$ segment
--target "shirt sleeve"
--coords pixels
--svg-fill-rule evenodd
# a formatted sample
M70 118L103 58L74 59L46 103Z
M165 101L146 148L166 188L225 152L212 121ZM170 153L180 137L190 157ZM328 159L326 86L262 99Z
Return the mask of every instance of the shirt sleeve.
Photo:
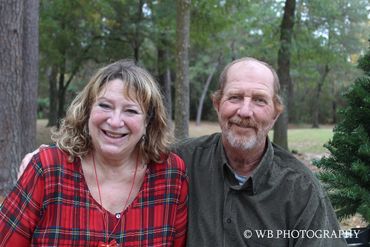
M176 232L174 243L174 247L183 247L186 245L187 229L188 206L187 204L188 202L188 181L187 177L183 174L181 181L181 186L179 199L179 203L177 209L175 222ZM185 167L184 162L180 159L178 159L181 164L182 167Z
M35 154L31 160L23 174L17 182L15 186L5 199L0 209L0 246L15 246L19 247L31 245L31 241L34 230L39 220L41 211L43 195L44 195L44 185L43 172L39 156L39 154Z
M312 246L321 247L343 247L347 246L345 239L341 236L340 231L340 227L337 220L334 210L327 196L323 191L319 190L319 192L315 193L311 193L309 200L307 205L300 216L296 224L295 229L307 231L311 231L311 235L314 234L313 237L297 238L294 244L295 247L308 247Z

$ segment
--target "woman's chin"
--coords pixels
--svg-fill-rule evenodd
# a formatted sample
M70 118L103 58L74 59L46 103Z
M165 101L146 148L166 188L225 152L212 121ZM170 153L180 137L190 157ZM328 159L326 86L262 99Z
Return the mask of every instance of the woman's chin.
M122 156L125 153L123 149L115 146L109 145L111 146L105 146L98 148L100 149L95 149L96 154L99 155L109 158L113 158Z

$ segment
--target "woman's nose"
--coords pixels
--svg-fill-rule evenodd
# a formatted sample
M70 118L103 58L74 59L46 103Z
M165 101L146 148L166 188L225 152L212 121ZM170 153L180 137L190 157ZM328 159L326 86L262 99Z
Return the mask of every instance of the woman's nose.
M110 117L109 116L108 122L111 126L116 128L124 126L124 121L123 117L121 113L117 111L114 111Z

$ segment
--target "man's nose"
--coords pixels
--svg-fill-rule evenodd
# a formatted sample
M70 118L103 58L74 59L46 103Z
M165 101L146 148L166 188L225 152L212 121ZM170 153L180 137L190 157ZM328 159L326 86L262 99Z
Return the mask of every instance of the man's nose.
M253 114L253 108L251 100L249 97L244 97L244 98L241 103L237 113L241 117L251 117Z

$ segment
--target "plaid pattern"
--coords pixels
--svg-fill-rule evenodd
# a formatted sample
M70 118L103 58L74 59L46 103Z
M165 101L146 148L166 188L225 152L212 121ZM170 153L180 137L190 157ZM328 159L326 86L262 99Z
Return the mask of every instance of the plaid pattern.
M80 159L76 159L72 162L68 162L67 155L55 147L49 147L41 150L33 157L25 172L12 191L7 197L0 208L0 246L97 246L99 241L105 241L102 207L92 198L82 174ZM122 216L123 221L110 236L109 241L115 239L119 246L185 246L187 217L187 204L188 182L185 172L184 162L175 154L171 154L163 164L149 164L140 192ZM114 215L109 213L109 234L118 220Z

